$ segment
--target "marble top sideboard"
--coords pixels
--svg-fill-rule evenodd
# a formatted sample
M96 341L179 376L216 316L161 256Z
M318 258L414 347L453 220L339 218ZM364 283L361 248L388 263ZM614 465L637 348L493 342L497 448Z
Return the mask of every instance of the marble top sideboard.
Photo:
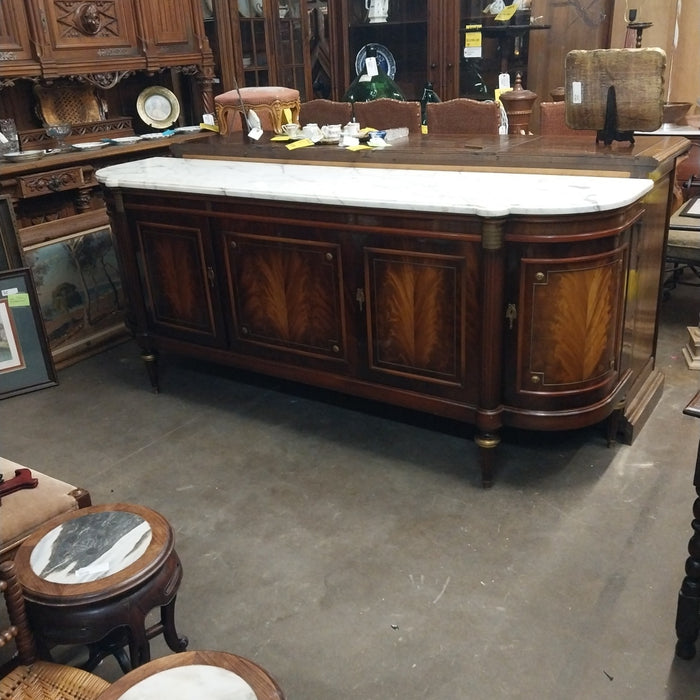
M362 207L496 217L512 215L540 215L553 216L608 211L632 204L652 189L653 181L646 179L568 175L543 175L527 173L502 173L312 165L266 162L234 162L223 160L155 157L99 169L96 174L99 181L109 188L125 188L324 205Z

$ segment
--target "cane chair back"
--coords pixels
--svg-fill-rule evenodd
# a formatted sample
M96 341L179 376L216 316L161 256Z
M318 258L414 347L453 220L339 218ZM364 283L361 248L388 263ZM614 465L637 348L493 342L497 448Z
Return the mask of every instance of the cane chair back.
M457 98L443 102L427 104L427 125L429 134L498 134L500 122L500 109L497 103L490 101L482 101L466 98Z
M96 700L100 694L110 687L110 683L95 675L74 667L37 660L36 645L27 618L22 589L15 572L15 566L13 560L0 563L0 589L3 593L10 624L8 628L0 631L0 646L4 646L13 641L16 648L16 664L12 662L10 671L0 679L0 697L4 700Z
M344 125L350 121L352 117L352 107L350 103L346 102L339 102L320 98L301 103L299 121L302 126L311 123L315 123L320 126L324 125L339 124Z
M362 127L371 127L382 130L407 127L410 133L421 133L421 104L416 101L404 101L388 98L382 98L369 102L356 102L354 106L355 117Z

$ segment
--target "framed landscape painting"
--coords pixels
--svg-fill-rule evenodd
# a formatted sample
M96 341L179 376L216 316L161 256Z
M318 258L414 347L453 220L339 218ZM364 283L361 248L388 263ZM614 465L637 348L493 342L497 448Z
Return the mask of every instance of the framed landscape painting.
M59 368L104 348L108 345L126 337L127 333L123 318L124 298L115 250L110 227L107 225L54 239L23 248L26 264L31 268L36 286L42 318L55 364Z
M5 398L57 384L55 371L40 315L38 299L29 268L0 272L0 398Z

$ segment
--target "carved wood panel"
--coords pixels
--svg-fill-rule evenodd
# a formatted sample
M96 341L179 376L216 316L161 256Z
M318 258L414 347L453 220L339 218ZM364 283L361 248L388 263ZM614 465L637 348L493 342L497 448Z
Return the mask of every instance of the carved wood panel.
M51 40L52 48L58 51L83 48L98 49L109 49L109 47L131 47L132 52L136 52L136 35L131 4L130 0L99 0L95 2L84 2L84 0L52 0L44 3L47 25ZM101 57L108 55L102 50Z
M34 64L38 73L38 63L34 59L31 47L28 17L22 0L4 0L0 5L0 74L4 76L11 74L20 75L30 69L29 64Z
M135 223L139 246L142 252L141 263L141 272L147 300L147 310L155 330L171 337L181 337L211 345L224 344L220 314L212 292L215 282L213 270L209 264L210 256L208 234L195 222L184 222L180 224L168 224L140 220Z
M294 239L229 233L225 238L226 261L234 328L234 340L305 355L345 358L347 344L345 334L340 247L334 243L303 241Z

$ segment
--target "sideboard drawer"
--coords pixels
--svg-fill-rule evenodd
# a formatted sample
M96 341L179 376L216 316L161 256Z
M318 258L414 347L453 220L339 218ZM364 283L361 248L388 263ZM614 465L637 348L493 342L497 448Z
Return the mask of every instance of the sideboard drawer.
M30 198L44 195L54 192L70 190L83 187L87 185L95 185L94 181L90 174L85 173L83 167L75 166L18 177L19 193L20 198Z

